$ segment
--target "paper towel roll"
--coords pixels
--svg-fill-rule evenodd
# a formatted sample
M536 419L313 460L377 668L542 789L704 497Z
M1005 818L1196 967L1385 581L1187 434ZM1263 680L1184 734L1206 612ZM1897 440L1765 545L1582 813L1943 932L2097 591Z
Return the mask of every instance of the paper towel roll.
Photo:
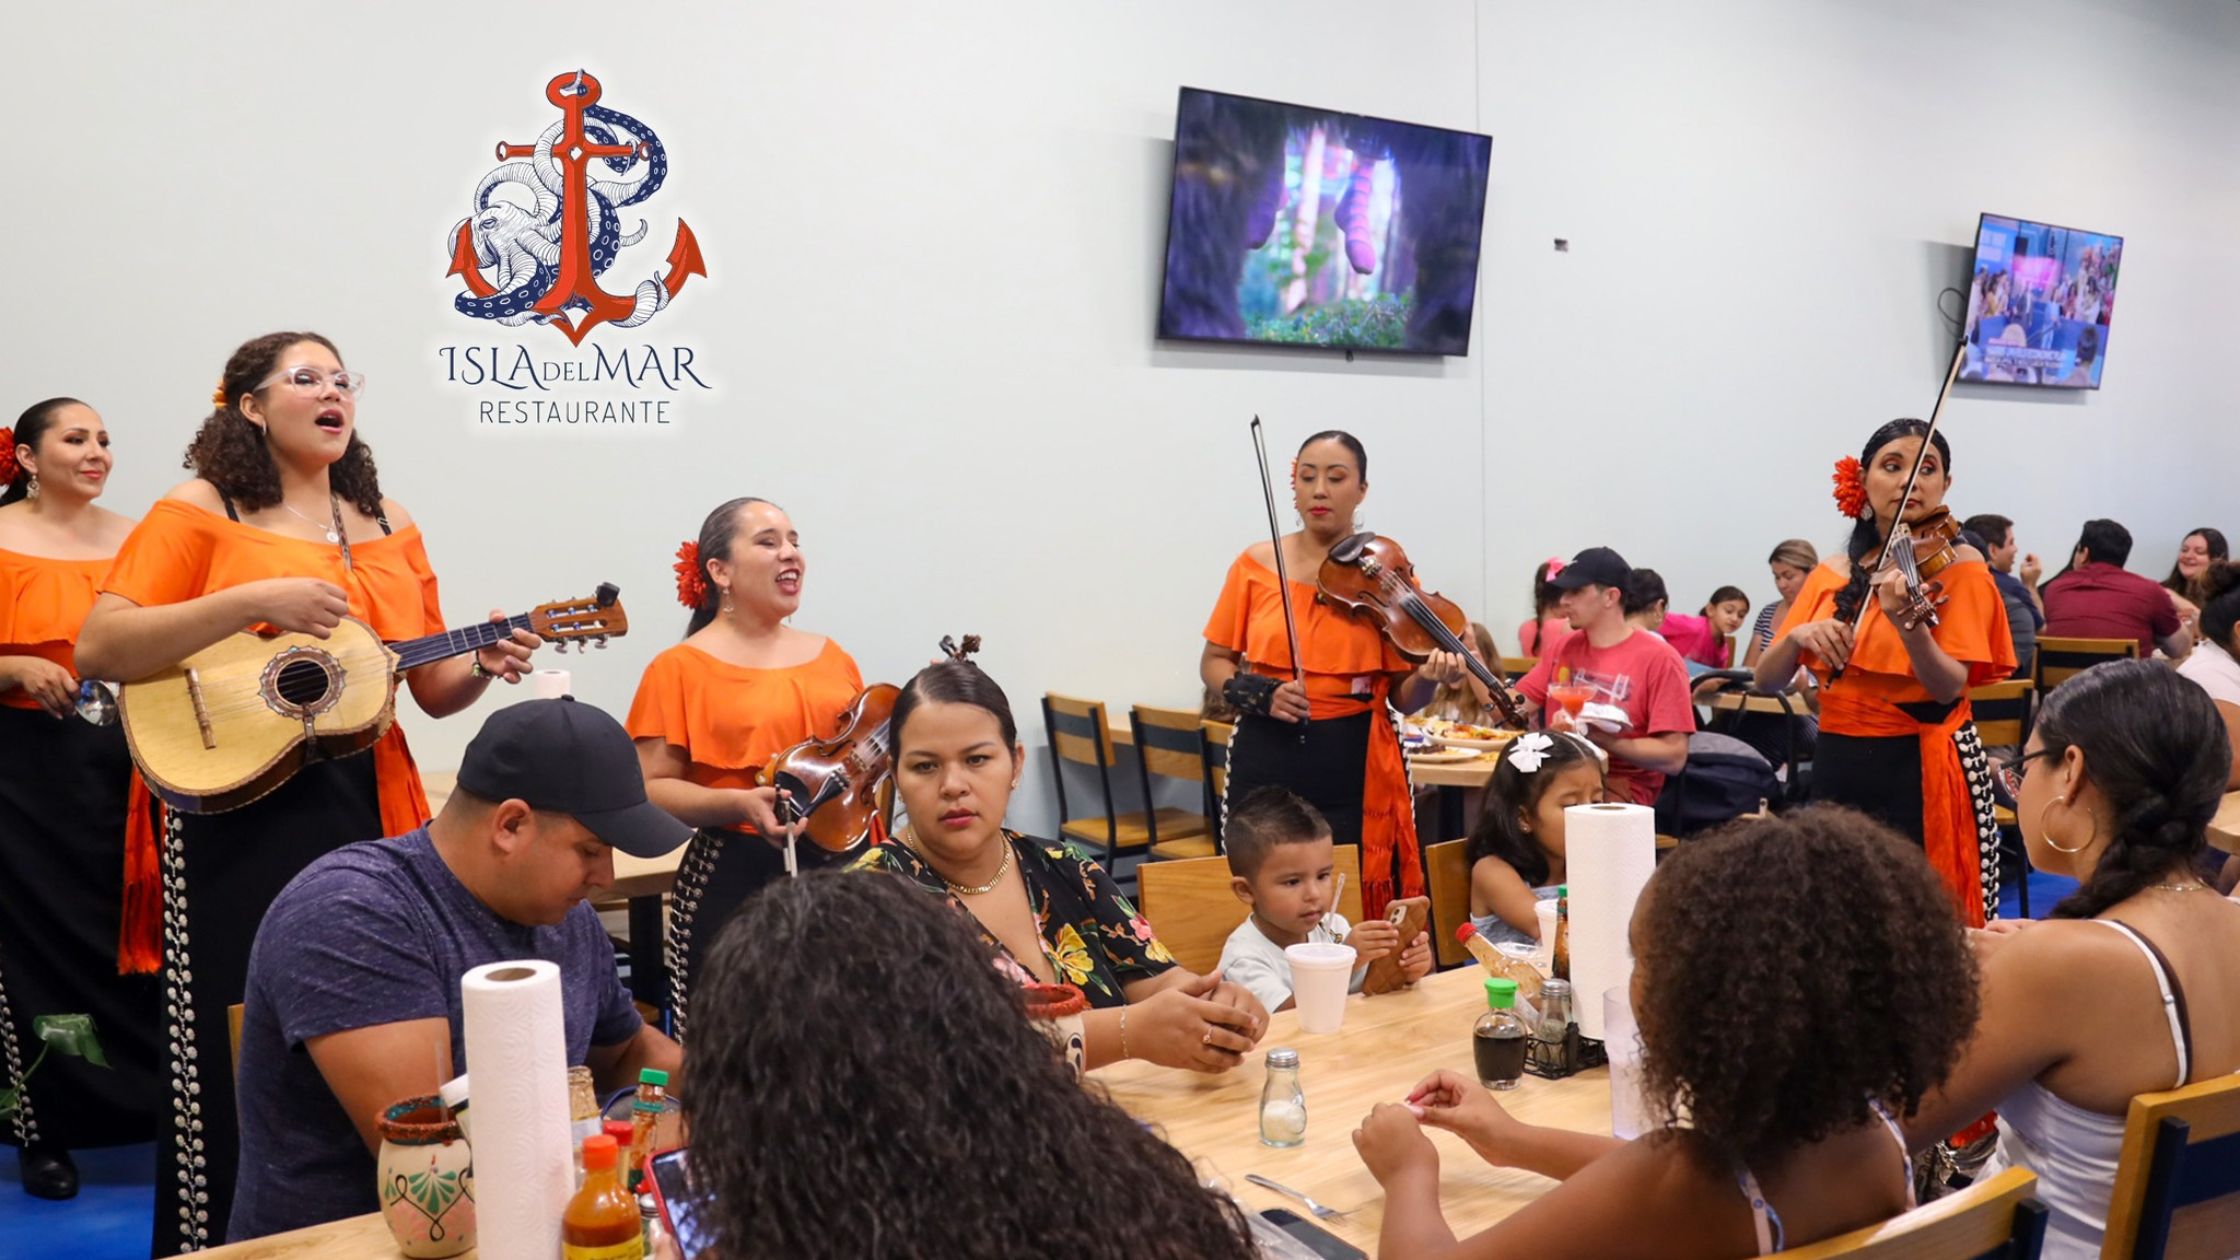
M486 1260L553 1260L560 1250L560 1218L573 1189L560 969L549 961L527 960L494 963L472 969L462 979L465 1048L473 1079L475 1190L479 1253Z
M1569 958L1575 993L1587 996L1575 1004L1582 1035L1599 1040L1605 1036L1601 993L1629 983L1632 967L1628 931L1635 905L1655 866L1654 810L1635 804L1597 804L1567 807L1564 814L1569 926Z
M569 671L562 669L538 669L529 676L529 699L555 699L572 694L572 678Z

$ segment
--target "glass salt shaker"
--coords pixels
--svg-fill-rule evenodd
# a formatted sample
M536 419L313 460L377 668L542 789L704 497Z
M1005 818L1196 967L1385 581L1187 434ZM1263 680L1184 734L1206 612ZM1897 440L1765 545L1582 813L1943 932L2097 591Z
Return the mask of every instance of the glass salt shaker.
M1260 1105L1260 1132L1262 1144L1280 1148L1296 1147L1303 1143L1307 1119L1304 1096L1299 1079L1300 1060L1297 1050L1285 1048L1271 1049L1266 1056L1266 1077Z

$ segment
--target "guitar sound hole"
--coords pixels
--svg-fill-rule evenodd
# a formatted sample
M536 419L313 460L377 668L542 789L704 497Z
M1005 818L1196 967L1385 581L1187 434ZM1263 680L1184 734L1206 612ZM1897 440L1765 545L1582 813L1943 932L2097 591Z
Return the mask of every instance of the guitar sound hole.
M282 699L290 705L299 708L309 708L326 697L330 689L327 672L319 664L306 660L298 660L287 664L280 669L276 682L277 689Z

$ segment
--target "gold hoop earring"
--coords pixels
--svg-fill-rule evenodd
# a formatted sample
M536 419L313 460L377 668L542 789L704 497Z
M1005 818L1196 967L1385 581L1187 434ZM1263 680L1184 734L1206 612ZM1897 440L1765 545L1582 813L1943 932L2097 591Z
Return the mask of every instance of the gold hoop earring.
M2045 815L2054 803L2061 803L2058 797L2047 801L2041 809L2039 820L2042 840L2050 849L2065 854L2075 854L2081 852L2090 846L2097 837L2097 819L2093 819L2093 831L2084 843L2074 848L2069 848L2058 845L2051 836L2050 829L2045 826Z

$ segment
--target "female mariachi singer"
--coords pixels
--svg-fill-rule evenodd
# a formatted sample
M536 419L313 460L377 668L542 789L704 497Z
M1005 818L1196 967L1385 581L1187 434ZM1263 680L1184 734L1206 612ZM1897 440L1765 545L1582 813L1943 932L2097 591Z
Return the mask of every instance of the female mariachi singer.
M686 639L655 656L642 678L625 725L637 743L650 801L696 829L678 874L664 947L670 978L675 1034L685 1036L689 994L714 937L746 898L785 873L775 788L757 786L757 775L773 755L809 738L831 738L864 684L856 662L834 641L785 624L799 608L806 569L798 532L783 509L761 498L744 497L725 502L706 517L696 541L679 548L678 596L692 611ZM797 847L798 866L822 866L835 860L814 844Z
M99 415L81 401L56 397L31 406L10 430L0 433L0 663L0 1049L6 1053L0 1086L21 1090L12 1126L23 1186L36 1197L59 1199L75 1195L78 1177L68 1149L144 1142L154 1137L158 991L152 977L120 974L116 952L120 911L117 876L123 865L128 817L152 838L152 814L143 793L136 813L127 810L133 773L122 729L76 720L73 644L115 552L133 527L130 519L96 506L111 467L110 439ZM91 1013L109 1067L96 1069L80 1058L50 1055L26 1089L22 1074L41 1049L31 1023L37 1015Z
M1973 725L1967 689L2007 677L2015 663L2002 599L1979 552L1954 543L1956 559L1929 582L1939 600L1933 625L1909 607L1904 574L1894 565L1870 572L1897 521L1915 525L1941 508L1951 483L1949 447L1941 433L1922 451L1926 423L1902 418L1880 427L1867 442L1859 460L1841 460L1835 477L1838 506L1856 521L1844 555L1826 560L1809 576L1755 670L1757 687L1771 692L1786 686L1800 662L1821 680L1821 730L1814 770L1814 798L1856 807L1921 843L1970 925L1980 926L1997 911L1997 840L1989 764ZM1919 457L1920 476L1907 497L1908 475Z
M85 624L76 655L81 674L127 681L152 675L237 632L261 626L325 637L347 614L391 641L442 630L436 583L418 531L400 505L382 497L373 455L354 427L363 375L346 370L333 343L312 332L279 332L252 339L232 353L186 460L197 476L169 492L126 539ZM238 810L201 816L169 810L161 846L161 954L169 1024L164 1060L172 1099L172 1129L160 1143L155 1255L202 1248L229 1218L238 1147L226 1009L242 1001L250 946L265 911L281 889L315 859L347 843L409 833L428 819L427 801L400 727L393 724L369 755L313 762L266 796ZM519 632L473 655L418 667L405 678L422 711L439 718L469 707L496 676L517 682L538 640ZM126 934L135 947L156 925L131 913L139 890L128 887Z
M1438 686L1474 682L1460 656L1435 650L1419 670L1393 648L1378 627L1316 602L1316 576L1330 548L1359 530L1354 517L1368 487L1364 447L1342 430L1309 436L1293 464L1293 498L1304 528L1281 538L1289 601L1297 624L1303 681L1295 676L1272 542L1253 543L1233 562L1206 629L1201 678L1239 710L1223 806L1269 783L1286 788L1315 804L1329 821L1336 843L1362 845L1363 910L1374 919L1394 895L1419 895L1423 889L1409 781L1390 709L1396 693L1401 711L1413 710Z

